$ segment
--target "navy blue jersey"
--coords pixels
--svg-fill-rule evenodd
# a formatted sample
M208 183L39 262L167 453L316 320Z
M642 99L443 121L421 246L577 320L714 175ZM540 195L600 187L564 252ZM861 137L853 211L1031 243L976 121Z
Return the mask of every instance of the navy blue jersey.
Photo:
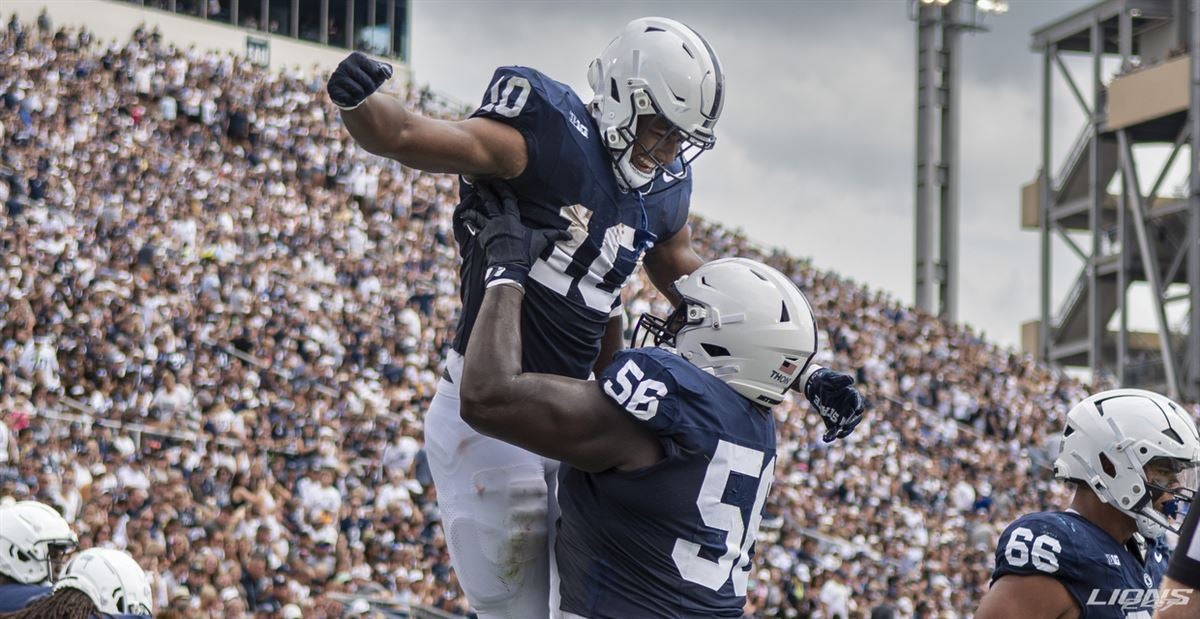
M725 383L664 349L644 348L619 352L598 379L605 394L660 438L666 460L641 470L587 473L562 464L558 494L561 511L556 544L556 557L560 578L561 610L592 619L742 617L754 540L774 473L776 453L775 423L770 411L741 396Z
M23 609L36 600L51 594L53 588L45 585L23 584L14 583L10 584L0 585L0 612L10 612Z
M526 67L502 67L496 71L481 106L473 115L512 125L524 136L529 159L521 176L507 181L520 200L522 218L528 225L569 230L573 237L548 249L531 269L522 310L523 370L582 378L587 377L598 354L601 337L613 311L620 305L619 292L653 242L668 239L685 226L691 189L691 176L677 181L658 179L644 195L619 189L610 156L586 107L569 87ZM461 248L462 311L453 348L463 354L483 297L484 250L461 225L455 225L455 236ZM478 206L479 198L468 180L460 180L460 209Z
M1168 565L1170 552L1160 540L1149 540L1142 548L1131 542L1129 546L1119 543L1107 532L1075 512L1042 512L1025 515L1014 522L1001 535L995 555L996 565L991 581L1007 575L1038 575L1054 577L1065 587L1079 607L1082 617L1092 619L1117 619L1150 618L1155 608L1158 585Z

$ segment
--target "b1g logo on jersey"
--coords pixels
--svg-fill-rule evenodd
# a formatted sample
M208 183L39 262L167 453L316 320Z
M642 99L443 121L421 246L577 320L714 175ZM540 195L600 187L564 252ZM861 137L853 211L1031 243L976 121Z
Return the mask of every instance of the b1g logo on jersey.
M1160 592L1156 589L1117 589L1111 590L1093 589L1087 601L1087 606L1118 606L1128 619L1150 618L1153 611L1186 604L1190 601L1194 589L1166 589Z
M589 131L586 125L577 118L573 111L569 111L569 119L571 123L575 128L585 139L589 137Z

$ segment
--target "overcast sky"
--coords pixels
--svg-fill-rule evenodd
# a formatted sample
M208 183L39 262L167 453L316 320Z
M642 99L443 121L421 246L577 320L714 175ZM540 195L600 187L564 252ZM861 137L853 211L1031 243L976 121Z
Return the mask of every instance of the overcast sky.
M718 128L718 147L698 159L692 210L746 232L755 241L813 259L816 265L890 292L910 304L913 298L915 31L906 0L754 2L660 2L416 1L413 10L413 69L417 80L466 103L479 100L496 65L518 64L534 67L590 97L585 77L588 64L629 19L656 14L684 21L705 36L719 55L727 76L727 101ZM1019 229L1019 188L1035 176L1039 158L1041 57L1030 50L1031 31L1090 3L1079 0L1011 0L1011 12L986 19L991 31L965 37L963 74L960 319L982 328L994 342L1019 346L1019 323L1038 317L1038 234ZM1058 88L1056 108L1056 161L1081 128L1082 116L1066 88ZM1078 271L1078 260L1057 249L1056 291L1064 292Z

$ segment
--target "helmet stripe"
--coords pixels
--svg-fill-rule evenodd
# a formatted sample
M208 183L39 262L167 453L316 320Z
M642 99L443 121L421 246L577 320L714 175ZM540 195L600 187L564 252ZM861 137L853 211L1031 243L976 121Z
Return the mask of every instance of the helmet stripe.
M723 101L723 90L724 78L721 66L718 58L715 52L705 38L689 26L685 26L697 37L704 46L714 66L715 90L713 100L713 104L708 111L701 110L701 113L709 120L705 124L705 128L711 128L715 123L721 112Z

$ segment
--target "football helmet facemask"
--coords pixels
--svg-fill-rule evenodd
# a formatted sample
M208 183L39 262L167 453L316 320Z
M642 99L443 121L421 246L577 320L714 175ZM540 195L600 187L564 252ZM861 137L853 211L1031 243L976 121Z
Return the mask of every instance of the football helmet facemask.
M600 129L601 138L613 157L616 176L624 189L642 189L663 173L677 180L685 177L693 160L716 143L714 129L724 103L724 78L717 55L700 35L685 25L667 18L649 17L631 21L589 67L589 82L594 92L589 108ZM637 140L640 124L653 122L656 117L666 124L666 130L649 149ZM674 161L660 161L654 154L660 145L676 142L681 145ZM634 163L641 158L652 164L647 172Z

